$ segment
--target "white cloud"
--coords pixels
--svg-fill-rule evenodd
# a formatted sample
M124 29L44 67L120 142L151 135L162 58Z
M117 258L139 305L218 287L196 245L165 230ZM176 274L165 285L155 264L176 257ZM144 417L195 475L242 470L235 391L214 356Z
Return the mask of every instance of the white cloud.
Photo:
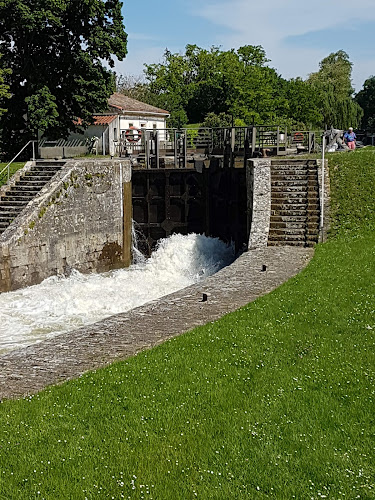
M295 0L284 2L277 0L264 0L260 2L245 0L218 0L208 4L200 5L196 8L192 5L194 15L202 17L214 24L229 29L215 42L222 45L225 49L247 44L262 45L271 61L271 66L275 67L284 77L300 76L305 77L310 73L318 70L318 62L329 53L320 49L284 47L283 41L287 36L300 35L313 31L328 29L349 21L352 15L358 21L368 22L375 19L375 12L373 0L361 0L361 9L355 8L353 13L353 0L315 0L311 2L303 2ZM364 66L364 62L354 67L353 78L357 88L363 80L359 68ZM333 47L331 51L337 51L338 47ZM356 54L349 54L352 60Z

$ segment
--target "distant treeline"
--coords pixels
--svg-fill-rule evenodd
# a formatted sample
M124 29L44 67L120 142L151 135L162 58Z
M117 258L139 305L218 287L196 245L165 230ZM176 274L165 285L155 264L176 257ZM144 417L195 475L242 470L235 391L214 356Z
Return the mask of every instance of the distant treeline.
M348 127L373 126L375 105L375 78L371 78L365 82L365 88L355 97L351 82L352 64L347 53L341 50L331 54L320 62L319 69L305 80L301 78L286 79L281 77L274 68L268 66L269 61L263 47L248 45L235 49L224 51L217 47L207 50L194 45L187 45L184 54L174 54L165 50L163 63L146 65L143 78L123 77L118 78L118 90L134 98L167 110L171 113L169 123L170 127L181 127L193 122L211 126L221 126L261 124L278 124L289 128L308 129L331 127L343 129ZM374 95L372 109L368 104L368 88Z

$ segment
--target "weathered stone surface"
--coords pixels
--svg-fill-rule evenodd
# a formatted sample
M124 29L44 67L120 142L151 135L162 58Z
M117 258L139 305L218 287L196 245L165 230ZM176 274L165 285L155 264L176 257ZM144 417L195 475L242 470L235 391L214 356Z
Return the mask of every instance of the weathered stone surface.
M251 249L266 247L268 239L271 210L271 159L249 160L249 164L247 168L249 169L248 175L249 179L248 186L248 201L250 205L249 210L251 213L251 223L248 248Z
M129 160L71 160L63 167L26 207L13 223L4 232L0 237L0 255L3 254L2 267L8 271L1 275L0 291L7 291L35 284L52 275L65 273L74 268L82 272L99 272L124 266L123 253L124 231L131 231L131 227L124 228L124 210L132 210L131 206L123 207L123 184L131 181L131 169Z
M323 192L323 178L322 159L317 160L318 168L319 197L320 201L320 206L322 209L322 201L323 199L323 228L321 228L320 237L320 241L325 241L330 227L330 178L329 171L328 160L325 160L324 165L324 197L322 196Z
M194 285L128 312L114 316L90 326L67 333L26 348L10 352L0 356L0 399L17 397L35 393L52 384L76 377L86 371L104 366L114 361L123 359L161 343L194 327L215 320L269 292L304 268L314 253L312 249L291 247L267 247L245 253L231 265L199 284ZM202 293L208 294L207 302L202 302ZM267 265L267 270L262 272L262 265Z

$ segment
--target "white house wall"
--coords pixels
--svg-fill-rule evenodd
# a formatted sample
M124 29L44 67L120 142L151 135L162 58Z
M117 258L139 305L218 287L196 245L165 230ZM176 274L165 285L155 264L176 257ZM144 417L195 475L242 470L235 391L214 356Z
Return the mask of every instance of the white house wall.
M119 130L118 117L108 125L91 125L85 130L83 134L74 133L70 134L69 139L80 139L80 140L88 138L97 137L99 138L98 149L98 154L115 155L116 153L115 136L119 134ZM104 152L103 149L103 137L104 139Z
M161 130L166 128L166 118L163 116L138 116L125 115L119 116L120 124L119 122L120 133L126 132L131 126L135 127L136 129L140 129L153 130L151 129Z

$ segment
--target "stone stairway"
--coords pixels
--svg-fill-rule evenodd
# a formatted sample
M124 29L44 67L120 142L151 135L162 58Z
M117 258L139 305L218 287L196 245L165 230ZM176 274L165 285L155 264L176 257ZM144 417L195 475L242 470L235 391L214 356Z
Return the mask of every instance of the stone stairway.
M29 170L23 174L17 182L7 190L5 194L0 197L0 233L1 235L16 218L26 206L40 191L46 184L62 167L66 163L63 161L37 161L35 165Z
M319 224L320 210L319 193L318 172L316 162L310 162L294 160L288 164L284 163L280 164L272 162L271 171L271 208L270 229L268 239L268 246L286 245L308 247L314 246L318 242L319 236Z

